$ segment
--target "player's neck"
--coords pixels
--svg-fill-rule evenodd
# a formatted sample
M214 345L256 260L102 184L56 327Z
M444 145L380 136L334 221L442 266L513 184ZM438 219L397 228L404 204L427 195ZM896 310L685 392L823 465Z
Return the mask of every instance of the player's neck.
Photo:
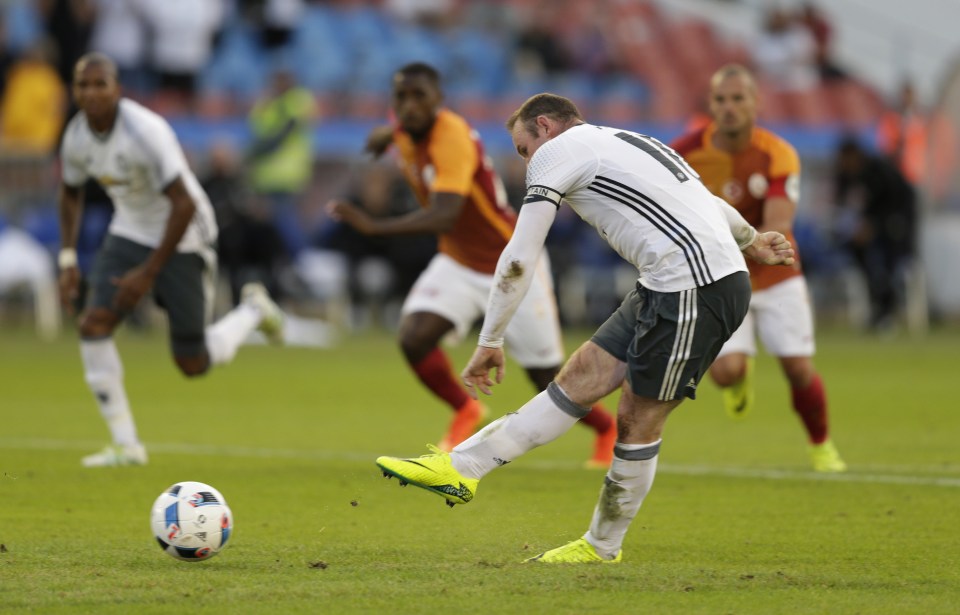
M102 116L98 117L87 116L87 120L91 130L98 134L105 135L110 133L116 122L119 111L119 104L113 107L111 112L107 113Z
M743 150L747 148L750 142L753 129L752 125L741 130L733 131L723 131L721 128L715 131L712 138L713 144L717 149L728 152L735 153Z

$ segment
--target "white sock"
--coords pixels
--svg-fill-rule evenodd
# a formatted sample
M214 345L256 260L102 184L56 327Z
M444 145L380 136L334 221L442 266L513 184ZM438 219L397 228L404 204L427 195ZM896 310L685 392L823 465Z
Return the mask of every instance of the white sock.
M479 479L495 468L506 464L534 448L552 441L564 433L591 410L573 403L557 384L551 383L546 390L540 393L515 412L500 418L454 448L450 455L453 467L465 477Z
M252 331L259 325L262 317L259 311L251 305L245 303L241 303L208 328L205 335L208 353L212 364L217 365L228 363L234 358L238 348Z
M101 414L107 423L114 443L124 446L130 446L139 444L135 425L123 384L123 367L113 338L92 340L81 340L80 347L85 379L98 402Z
M612 559L619 553L624 538L629 526L653 484L661 440L648 444L627 444L617 443L614 450L614 457L604 481L590 527L584 538L592 545L600 556L606 559Z

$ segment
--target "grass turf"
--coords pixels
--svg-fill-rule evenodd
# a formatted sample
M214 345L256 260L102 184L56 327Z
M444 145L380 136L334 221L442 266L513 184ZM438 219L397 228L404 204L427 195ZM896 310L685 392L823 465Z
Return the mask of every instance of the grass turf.
M442 434L448 414L409 374L388 335L350 337L334 350L244 347L233 365L192 382L174 371L163 335L120 335L118 342L126 367L128 392L152 462L143 468L84 470L78 458L102 446L107 432L82 379L76 341L68 335L52 344L37 343L25 332L0 330L0 613L29 609L41 612L144 613L215 607L227 612L419 613L438 610L470 613L599 612L714 613L938 613L955 611L960 592L958 521L960 500L960 420L951 385L960 354L960 332L944 330L923 341L866 339L842 332L820 334L817 362L829 392L834 438L852 471L838 478L809 473L804 438L774 361L762 355L757 364L757 408L747 420L736 424L725 418L716 389L704 381L698 401L685 403L668 422L656 485L625 540L623 565L553 567L519 564L523 559L577 537L586 529L603 473L580 469L593 444L588 430L579 428L484 479L475 502L449 510L438 496L383 480L372 462L377 454L417 455ZM168 485L181 480L208 481L224 493L236 516L235 534L225 552L208 562L180 563L162 553L150 535L148 517L153 499ZM533 394L520 368L510 364L506 380L489 401L494 416L516 408ZM452 350L454 365L462 366L470 349ZM586 337L570 335L569 348Z

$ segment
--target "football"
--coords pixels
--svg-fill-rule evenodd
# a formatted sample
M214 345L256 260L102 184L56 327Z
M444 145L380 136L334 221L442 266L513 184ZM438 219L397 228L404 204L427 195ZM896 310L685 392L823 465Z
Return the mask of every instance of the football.
M163 551L178 560L193 562L207 560L219 553L227 543L233 531L233 518L232 513L221 493L209 485L200 482L187 481L174 484L163 492L154 502L151 513L151 528L155 538Z

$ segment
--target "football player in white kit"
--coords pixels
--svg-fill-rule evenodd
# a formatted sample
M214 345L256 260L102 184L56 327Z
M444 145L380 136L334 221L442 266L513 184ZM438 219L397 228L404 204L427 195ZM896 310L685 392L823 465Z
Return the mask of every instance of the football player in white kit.
M530 559L542 563L620 562L623 537L653 482L666 416L687 397L694 399L697 385L723 345L745 317L750 299L750 282L742 253L767 264L792 264L794 251L783 235L776 232L759 233L726 203L711 194L679 155L655 139L628 131L586 124L572 101L554 94L539 94L526 101L506 122L518 152L527 162L527 193L514 234L500 256L477 349L462 374L467 387L486 393L504 377L503 331L530 283L533 266L562 201L596 229L612 248L638 269L638 282L617 311L568 360L552 384L517 411L495 421L448 453L438 453L410 459L381 457L376 460L384 474L435 492L451 505L471 502L482 476L566 432L592 403L620 388L617 445L589 528L584 537Z
M67 310L74 310L80 278L75 247L83 202L83 186L90 177L100 183L112 200L115 212L90 274L85 306L78 319L84 374L112 434L112 443L99 452L82 458L84 467L146 464L148 455L137 434L123 383L123 366L112 337L114 331L145 294L152 291L157 303L167 312L174 361L183 374L190 377L204 374L211 365L230 362L245 337L257 327L273 341L281 341L283 314L259 283L245 286L241 304L209 328L216 260L214 246L218 232L210 202L189 167L173 130L163 118L135 102L121 97L115 63L103 54L92 53L80 58L74 69L73 96L79 110L65 130L61 151L63 173L59 199L62 246L58 259L61 296Z

